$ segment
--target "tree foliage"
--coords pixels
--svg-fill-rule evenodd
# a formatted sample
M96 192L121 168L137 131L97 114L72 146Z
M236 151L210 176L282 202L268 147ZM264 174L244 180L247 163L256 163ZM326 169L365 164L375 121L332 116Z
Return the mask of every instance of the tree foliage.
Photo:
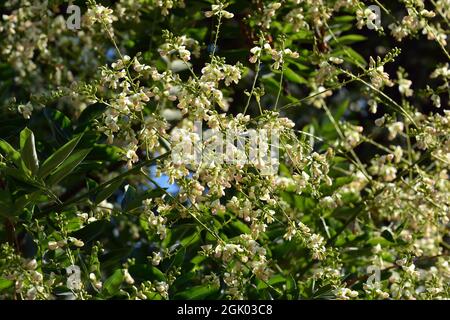
M450 297L449 234L450 165L449 58L447 39L450 10L448 0L421 1L287 0L278 2L262 0L158 0L72 1L8 0L1 3L0 44L0 299L441 299Z

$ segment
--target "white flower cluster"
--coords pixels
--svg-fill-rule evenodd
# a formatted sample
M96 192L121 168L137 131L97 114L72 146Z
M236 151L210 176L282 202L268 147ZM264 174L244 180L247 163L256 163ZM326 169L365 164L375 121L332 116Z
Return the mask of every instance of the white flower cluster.
M114 237L126 230L131 236L129 245L148 245L148 265L155 273L166 268L166 259L179 258L185 249L201 250L195 259L195 272L206 276L201 282L219 287L222 280L228 297L244 299L254 287L266 285L280 269L293 279L293 287L309 292L311 288L331 286L330 293L339 299L356 299L362 296L377 299L448 298L450 273L448 254L450 131L450 111L427 115L416 111L414 94L424 92L438 108L448 97L450 72L448 63L437 65L429 77L438 85L420 90L402 67L398 68L396 80L390 77L387 66L400 52L395 50L384 57L370 58L368 65L339 42L341 31L330 25L336 13L352 11L356 14L357 26L379 27L374 23L378 17L358 0L293 0L282 2L256 1L245 28L258 27L258 42L250 31L250 64L230 63L213 51L202 66L200 39L166 32L158 44L160 57L152 57L151 52L131 57L123 53L129 33L114 32L115 22L131 12L138 22L141 12L155 8L165 16L173 9L184 7L184 1L156 0L147 6L132 0L119 2L114 11L101 5L92 5L83 19L104 31L118 52L103 60L89 49L101 34L95 27L77 32L77 38L63 31L64 20L55 18L47 33L37 17L42 8L28 7L12 10L1 19L0 31L3 35L1 54L17 73L16 83L25 78L31 83L26 90L45 93L44 84L55 86L77 80L79 86L70 86L71 96L78 96L76 115L84 108L82 101L96 102L104 108L95 123L108 142L118 148L129 169L123 172L131 184L142 186L151 199L141 200L130 212L105 200L94 206L91 199L60 215L56 214L57 229L50 231L39 225L25 226L46 240L39 248L51 258L40 261L22 259L9 244L2 246L0 253L0 277L13 282L15 293L22 299L50 298L64 277L44 273L42 263L57 268L69 262L74 271L80 255L72 252L82 251L91 263L83 281L72 282L76 298L86 298L87 291L102 292L104 284L98 260L99 246L88 255L84 241L74 237L69 229L108 219L117 226L112 233ZM436 20L437 16L450 18L449 1L436 1L436 11L426 10L422 0L405 1L407 15L389 28L397 41L422 32L446 53L446 29ZM171 266L157 280L141 281L134 275L131 261L117 268L122 280L120 294L135 299L169 298L169 289L180 274L181 266ZM391 275L388 280L369 282L364 275L356 280L360 287L343 282L343 275L366 269L367 264L378 266ZM224 1L215 1L204 16L218 19L217 37L222 23L238 23ZM17 108L26 120L41 106L32 99L27 103L20 103ZM156 177L167 178L173 193L146 172L144 159L156 166ZM365 111L377 114L374 127L352 121ZM287 107L303 108L295 124L288 117ZM191 238L176 238L179 225L195 232ZM301 48L302 56L290 48L306 38L312 50ZM399 102L388 96L384 89L398 84ZM370 249L355 260L355 242ZM68 63L60 48L73 49L74 61ZM88 76L93 67L107 62L97 77ZM362 86L362 94L343 88L348 83ZM98 176L100 181L116 177L105 169ZM249 98L246 106L235 102L241 92ZM361 160L368 145L376 151ZM124 198L134 193L127 185ZM250 83L251 93L242 89ZM275 288L288 293L287 286ZM52 72L45 72L47 63Z
M167 57L173 54L177 54L180 59L185 62L189 61L191 58L191 52L189 48L194 52L194 55L198 55L199 46L197 41L191 38L184 36L176 37L169 33L165 33L166 43L161 46L159 51L161 56Z
M170 10L174 8L184 8L185 6L184 0L158 0L154 1L154 3L155 6L161 9L161 13L165 16L167 16L168 15Z
M143 215L144 215L147 221L150 230L154 230L161 240L162 240L166 237L167 231L166 224L167 220L166 219L163 215L164 211L160 210L159 211L157 215L153 211L155 207L155 206L150 199L146 199L148 200L144 200L144 211Z
M2 278L13 282L14 289L17 295L23 299L29 300L42 299L47 299L51 297L51 291L50 287L55 283L55 277L53 274L45 279L44 276L36 259L23 259L16 253L12 247L4 244L0 248L0 260L3 268L7 268L11 271L5 274L1 274Z
M390 80L389 74L384 71L384 67L385 66L381 65L381 60L375 61L371 56L369 64L371 81L372 85L377 89L383 88L385 86L391 87L395 84Z
M91 8L90 7L86 15L86 20L89 25L91 25L95 23L100 23L106 25L110 30L111 28L112 22L117 21L117 17L114 16L114 12L112 9L105 7L102 5L96 5Z
M211 11L207 11L205 12L205 16L209 18L209 17L216 16L222 17L222 16L227 19L230 19L234 17L234 14L225 10L224 11L225 5L221 2L219 0L217 4L213 4L211 8Z
M412 5L406 8L408 13L400 23L394 23L388 26L392 35L399 41L401 41L408 36L417 34L421 31L423 35L427 35L428 40L436 41L440 44L445 46L447 43L447 36L445 32L441 27L440 24L433 24L429 21L437 15L434 11L430 11L424 8L425 7L423 1L412 1ZM448 12L448 7L447 9L440 12Z
M299 54L295 52L288 48L281 50L277 50L271 47L270 43L265 43L262 47L256 46L258 47L254 47L249 51L253 54L249 60L251 63L255 63L260 60L262 55L266 54L270 55L275 62L272 66L275 70L279 69L283 65L285 57L298 58Z

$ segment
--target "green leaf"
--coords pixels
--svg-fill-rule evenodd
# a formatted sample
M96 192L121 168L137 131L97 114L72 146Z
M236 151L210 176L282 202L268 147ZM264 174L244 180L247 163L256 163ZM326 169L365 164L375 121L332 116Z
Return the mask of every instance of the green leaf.
M163 189L156 189L148 190L141 194L137 194L136 189L131 186L130 186L125 194L124 198L121 204L122 210L127 211L127 212L135 209L141 206L142 206L142 202L147 199L151 199L159 197L165 194Z
M333 287L329 284L327 284L325 285L317 290L318 291L313 292L313 296L312 299L330 299L334 297L333 291Z
M358 53L350 47L346 46L345 45L345 50L339 50L335 51L334 55L336 56L340 56L346 61L350 63L356 63L354 62L361 64L362 66L366 66L367 64L366 60Z
M128 186L124 195L123 199L121 203L121 207L123 211L127 211L130 210L131 204L135 202L138 195L136 189L132 186ZM138 202L137 206L140 206L142 203L143 202L139 203Z
M130 267L129 270L130 273L134 279L143 281L148 280L155 281L153 280L161 281L165 281L167 280L164 273L162 271L155 267L148 264L137 264Z
M13 205L10 192L5 190L1 190L0 188L0 215L5 216L9 216L12 214L13 210Z
M103 288L108 294L113 296L113 295L117 294L123 281L124 281L124 275L121 269L117 269L108 279L106 279L103 285Z
M396 242L393 234L391 231L386 229L387 230L384 230L381 234L382 237L390 242L394 243Z
M350 100L349 99L345 99L337 108L337 109L333 111L333 116L336 120L340 120L344 115L348 108L350 104Z
M14 282L11 280L0 278L0 291L1 291L8 288L12 286Z
M17 216L24 212L22 210L30 204L34 203L47 201L47 197L39 190L35 191L28 191L29 193L23 195L14 200L14 205L13 210L12 210L10 215L15 216Z
M326 195L330 195L338 189L345 185L346 185L350 183L354 180L354 177L350 177L341 177L335 178L332 185L330 186L329 186L325 184L321 186L320 191Z
M44 179L62 163L67 159L73 151L83 136L81 135L71 140L55 152L48 158L45 161L42 165L38 173L38 177Z
M264 86L265 92L271 92L276 95L279 89L279 80L278 82L275 78L274 80L274 74L269 75L271 76L266 76L262 78L261 77L261 81Z
M203 27L197 26L194 28L190 28L186 29L185 34L186 34L195 39L199 41L203 41L207 35L208 33L208 29L207 27Z
M0 141L0 152L10 159L15 163L17 167L20 167L21 165L21 158L20 153L13 148L9 143L2 139Z
M250 228L244 223L243 222L239 220L236 220L231 223L231 226L240 233L244 234L249 233L251 232Z
M182 266L185 259L186 253L186 248L184 247L180 249L179 249L172 260L170 265L173 266Z
M289 65L293 65L300 71L307 71L311 70L311 68L307 66L292 59L288 59Z
M21 131L20 136L20 150L22 161L25 167L30 170L33 175L37 173L39 166L39 162L36 151L35 146L35 140L33 132L30 129L26 128Z
M111 145L101 144L94 144L93 147L92 151L89 156L90 161L91 160L108 161L117 161L121 160L123 156L126 152L122 149L119 147Z
M308 82L307 80L297 73L295 72L291 69L287 67L285 67L284 70L284 75L289 81L300 84L307 84Z
M103 220L99 220L88 224L83 228L72 233L71 236L73 236L78 239L83 240L83 242L88 243L98 239L101 235L106 233L109 232L109 227L110 229L111 225L108 221Z
M284 283L286 282L286 278L283 276L279 274L278 274L269 279L269 281L267 282L260 281L257 286L258 290L261 290L269 287L270 286L268 285L273 286L280 283Z
M333 39L329 42L333 45L337 43L342 45L346 44L350 44L367 40L368 39L364 36L355 34L350 34L352 35L347 35L337 38L337 41Z
M88 127L92 124L93 124L95 119L100 118L107 106L103 104L99 103L95 103L86 107L82 112L78 119L78 124L76 130L76 132L82 132Z
M101 190L99 191L95 197L95 203L98 204L102 202L104 200L109 198L115 191L119 189L122 184L123 181L121 180L117 180L119 181L112 182L111 184L107 185Z
M374 246L380 244L380 245L388 247L392 245L392 242L383 237L374 237L367 241L367 244Z
M355 20L355 16L351 15L347 15L345 16L341 16L335 17L333 18L333 22L341 23L350 22Z
M76 217L67 218L66 223L66 229L68 233L70 233L75 232L79 230L83 227L83 222L81 217L75 216Z
M51 186L56 184L59 182L72 172L85 158L89 153L92 149L83 149L74 153L66 159L52 175L47 178L47 184Z
M15 168L7 167L2 169L1 169L4 174L13 178L19 181L34 187L35 187L39 186L29 177L21 170Z
M72 132L72 125L70 120L68 117L58 110L46 107L43 112L43 113L47 121L53 135L54 140L60 144L67 142L71 136Z
M218 292L219 288L214 286L208 286L202 285L204 286L196 286L184 291L179 293L175 295L174 299L188 300L199 300L207 298L207 297L215 294Z

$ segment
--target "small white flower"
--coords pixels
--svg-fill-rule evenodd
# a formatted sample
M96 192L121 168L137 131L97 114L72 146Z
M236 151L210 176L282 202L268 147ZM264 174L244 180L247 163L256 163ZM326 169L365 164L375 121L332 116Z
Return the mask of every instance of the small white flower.
M154 252L153 254L152 261L152 265L156 266L159 265L162 259L162 256L160 252Z
M403 95L407 97L408 97L412 96L413 92L414 91L410 88L413 82L407 79L400 79L399 82L399 92Z
M21 113L25 119L30 119L31 115L32 115L33 107L29 101L28 103L24 105L22 104L18 106L18 110L20 114Z
M343 59L335 57L331 57L330 56L329 61L335 64L341 64L345 61Z
M131 285L135 283L135 281L130 274L128 270L129 269L124 269L123 272L124 280L127 284Z
M49 243L48 241L48 246L49 250L55 250L59 248L58 243L55 241L50 241Z
M72 265L68 267L67 266L66 270L68 277L66 285L70 290L78 291L82 288L81 275L81 271L79 266L75 265Z
M391 124L388 127L389 134L388 139L391 140L395 139L398 134L404 131L404 123L402 122L395 122Z
M27 261L25 265L25 268L29 270L33 270L37 268L37 263L36 259L32 259L28 261Z
M431 99L433 103L433 104L436 108L440 108L441 106L441 99L439 95L435 94L434 93L431 97Z

